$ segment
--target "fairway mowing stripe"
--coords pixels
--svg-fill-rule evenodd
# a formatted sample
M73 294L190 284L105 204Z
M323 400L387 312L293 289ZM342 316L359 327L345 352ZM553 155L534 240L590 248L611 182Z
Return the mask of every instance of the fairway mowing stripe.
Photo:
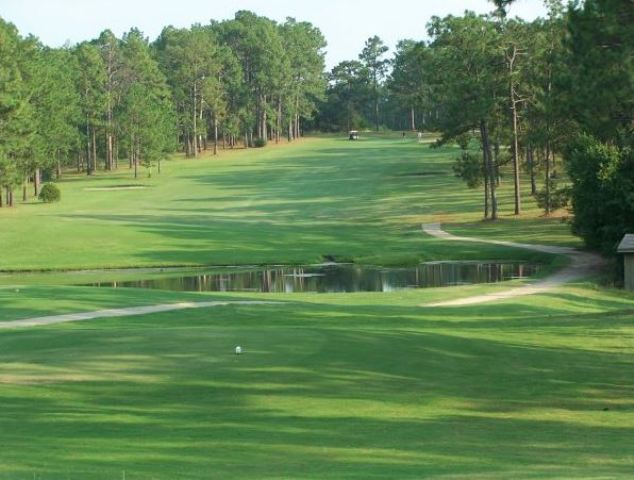
M96 311L48 316L12 321L6 321L0 322L0 329L42 326L70 322L82 321L103 318L123 317L190 309L209 308L236 305L279 305L283 302L261 301L214 301L210 302L183 302L179 303L112 309L108 309Z
M569 265L558 272L539 281L501 292L497 292L453 300L419 305L423 307L463 306L479 304L546 292L564 284L590 275L604 264L603 258L596 254L580 251L573 248L532 244L527 244L505 241L456 236L447 232L443 231L440 224L422 224L423 232L434 237L450 241L484 243L516 248L520 248L545 253L564 255L568 256L571 261Z

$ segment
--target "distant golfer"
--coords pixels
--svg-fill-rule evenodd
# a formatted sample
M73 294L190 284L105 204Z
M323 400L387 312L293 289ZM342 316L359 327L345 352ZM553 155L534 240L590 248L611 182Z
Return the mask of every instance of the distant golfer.
M417 137L419 142L423 141L422 140L422 132L418 131L420 132L417 132Z

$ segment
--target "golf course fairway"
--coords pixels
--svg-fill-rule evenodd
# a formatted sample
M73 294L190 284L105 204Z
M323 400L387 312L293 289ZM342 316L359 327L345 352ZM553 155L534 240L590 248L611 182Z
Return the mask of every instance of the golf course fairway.
M433 148L396 134L376 134L349 143L344 137L326 136L260 149L226 151L196 159L174 158L164 163L161 174L133 181L128 171L90 176L68 174L60 184L63 200L57 204L28 203L0 211L1 270L0 279L0 322L10 322L51 315L191 302L214 302L214 306L0 330L0 480L221 479L631 478L634 471L634 295L599 285L600 272L532 295L467 306L424 306L508 289L527 281L383 292L331 293L182 292L77 286L114 268L232 265L297 265L334 261L394 266L446 260L511 260L541 264L540 277L566 266L566 257L486 243L444 241L422 232L421 224L439 223L454 235L546 245L582 248L561 212L545 219L526 191L523 217L512 217L512 182L504 171L499 194L501 218L496 222L482 222L482 191L468 189L451 171L458 147Z

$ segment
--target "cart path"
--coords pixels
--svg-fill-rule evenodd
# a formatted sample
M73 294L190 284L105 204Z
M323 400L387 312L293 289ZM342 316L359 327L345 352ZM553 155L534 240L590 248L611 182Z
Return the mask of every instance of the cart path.
M581 251L573 248L532 244L527 244L505 241L456 236L442 230L441 225L437 224L422 224L423 232L434 237L449 241L486 243L508 247L520 248L545 253L565 255L571 259L569 265L550 276L540 280L508 290L453 300L421 305L427 307L462 306L479 304L547 292L567 283L589 276L597 271L604 263L603 258L597 254Z
M191 309L210 308L226 306L262 305L279 304L281 302L253 301L212 301L208 302L186 302L167 304L109 309L87 312L66 314L24 319L12 321L4 321L0 322L0 329L7 329L50 325L62 323L82 321L103 318L124 317Z

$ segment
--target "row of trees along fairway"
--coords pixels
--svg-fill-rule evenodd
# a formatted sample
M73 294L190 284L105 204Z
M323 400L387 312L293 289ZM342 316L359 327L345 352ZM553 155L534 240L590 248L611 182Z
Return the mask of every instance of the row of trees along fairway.
M0 19L0 132L0 205L14 205L14 190L21 186L23 199L27 200L30 182L37 196L43 174L60 177L64 168L72 167L91 175L98 169L115 170L123 163L137 175L139 166L145 167L150 174L167 155L180 149L193 158L209 147L217 154L220 141L227 148L240 143L247 147L264 145L269 141L285 137L290 141L300 136L302 119L310 118L325 90L324 59L325 40L320 31L309 23L288 19L282 24L246 11L239 11L234 19L181 29L166 27L153 44L134 27L120 39L107 29L95 39L71 47L48 48L33 37L22 38L13 25Z
M436 146L456 141L463 149L453 169L471 188L483 188L484 218L498 218L497 190L503 172L511 170L514 189L513 213L522 213L522 172L530 179L530 193L547 215L571 202L574 210L573 228L589 245L610 251L623 233L634 230L634 179L632 161L634 94L634 11L631 0L592 0L566 5L560 0L546 0L548 15L530 22L508 16L509 0L497 0L487 16L466 11L462 16L433 17L428 26L428 41L402 40L390 60L385 57L387 50L379 37L371 37L357 59L340 63L331 71L326 100L321 107L315 126L323 130L365 129L427 129L441 134Z
M474 188L484 185L484 217L497 219L498 211L496 190L500 180L500 167L512 162L515 187L514 214L521 214L520 174L522 168L528 169L531 180L531 192L539 198L547 213L561 205L562 192L557 188L556 153L561 152L571 128L568 113L560 102L568 92L564 77L567 50L564 43L568 13L559 1L549 1L549 17L528 23L520 19L508 19L503 6L488 16L467 12L462 16L433 17L428 26L429 41L402 40L391 60L383 59L386 49L378 36L369 39L358 61L342 62L332 70L326 103L321 112L318 125L321 129L365 128L411 129L422 128L440 132L439 145L456 141L465 149L455 164L455 172ZM542 191L538 191L537 178L542 171L546 179ZM482 157L475 155L472 143L478 138ZM385 75L388 63L392 66L391 75Z
M416 95L407 100L413 108L434 111L428 125L442 134L439 144L457 140L464 150L453 168L471 187L484 186L484 216L496 219L498 214L496 192L502 167L510 163L514 185L514 214L521 214L520 172L523 168L529 175L532 193L547 215L571 201L574 213L573 229L590 246L612 254L623 234L634 229L634 11L631 0L589 0L564 6L560 0L547 0L548 17L530 22L508 18L506 8L510 1L498 0L492 15L479 16L468 12L459 17L434 18L429 25L430 42L411 47L409 57L421 73ZM482 155L475 155L471 146L477 138ZM537 184L538 175L543 179L541 189Z

